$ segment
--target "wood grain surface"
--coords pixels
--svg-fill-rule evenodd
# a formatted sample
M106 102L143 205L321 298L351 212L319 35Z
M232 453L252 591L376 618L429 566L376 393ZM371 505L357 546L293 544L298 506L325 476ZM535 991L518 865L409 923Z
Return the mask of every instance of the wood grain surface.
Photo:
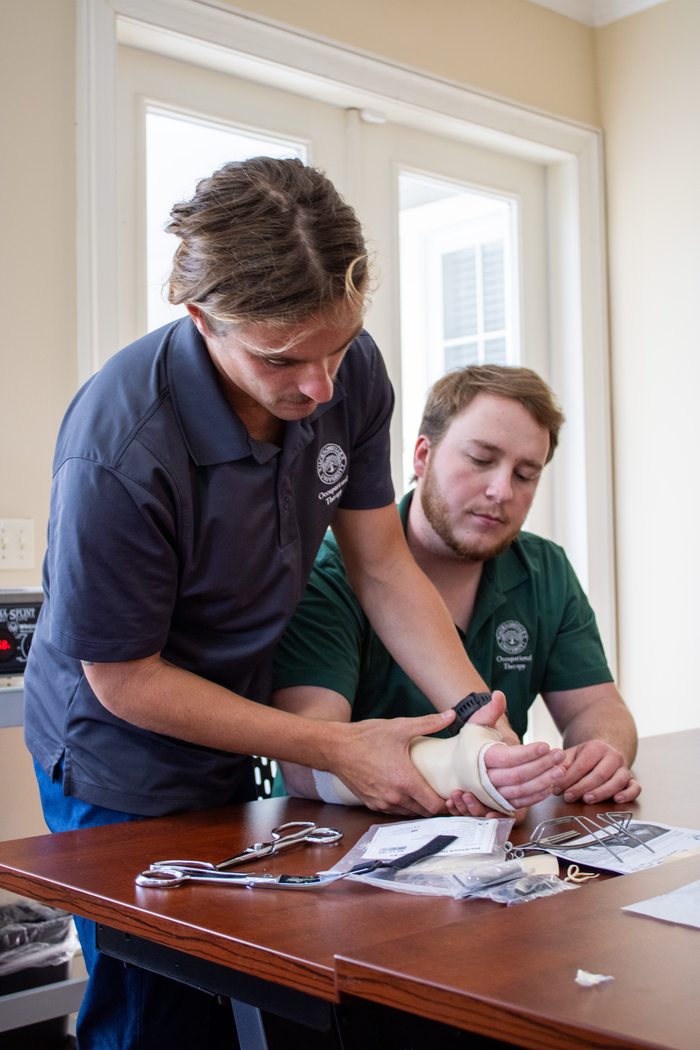
M667 1050L696 1050L700 1045L700 931L663 923L623 912L621 908L700 879L700 855L634 874L595 880L576 891L486 913L483 901L465 902L465 915L459 922L368 947L352 955L337 953L337 983L341 991L537 1050L583 1050L589 1048L652 1047ZM633 809L635 818L700 829L700 730L642 740L635 770L645 789ZM578 968L613 976L614 980L593 988L582 988L573 982ZM555 815L559 804L552 799L536 809ZM587 807L590 814L608 807Z
M687 1050L700 1045L696 994L689 994L684 972L698 974L700 934L620 913L618 900L632 891L627 904L654 894L641 888L656 877L684 882L700 877L700 867L689 860L635 876L615 877L570 893L508 909L488 901L460 901L404 895L346 881L309 893L193 885L166 890L140 889L133 878L153 860L181 857L219 862L256 841L266 840L274 824L306 818L344 830L339 848L299 846L249 866L256 872L308 874L332 866L372 824L386 819L368 811L293 799L274 799L242 806L0 843L0 886L180 950L333 1001L348 992L534 1048L651 1046ZM642 740L636 769L645 789L633 808L635 817L700 828L700 731ZM611 806L581 807L551 799L535 808L513 838L523 842L539 820L567 813L600 811ZM588 990L572 984L576 966L617 976L613 984ZM677 1028L676 1015L695 1031L694 1043L663 1035ZM664 968L676 977L657 980ZM474 944L483 946L474 962ZM631 954L626 970L621 956Z

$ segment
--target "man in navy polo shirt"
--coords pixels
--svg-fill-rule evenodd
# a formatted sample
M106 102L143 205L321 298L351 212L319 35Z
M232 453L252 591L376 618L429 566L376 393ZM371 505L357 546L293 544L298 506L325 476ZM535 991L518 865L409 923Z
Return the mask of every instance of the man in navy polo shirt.
M369 269L358 220L324 176L296 161L258 158L225 167L199 184L193 200L174 206L170 228L180 239L170 283L170 301L185 304L190 317L150 334L115 356L76 396L61 427L55 458L43 607L25 677L26 739L34 758L48 826L55 831L210 807L251 798L249 754L261 754L334 771L371 807L402 813L434 813L443 804L412 767L407 752L410 738L448 725L455 702L485 685L468 660L441 600L410 557L395 507L389 472L389 424L393 398L378 349L361 328ZM352 725L310 721L269 707L271 652L299 601L325 530L332 523L354 588L396 657L441 711L422 718ZM215 1003L197 991L120 965L94 952L92 924L77 920L91 979L79 1021L78 1040L85 1047L206 1047ZM523 789L544 798L561 775L560 757L544 748L504 748L501 789L518 801Z

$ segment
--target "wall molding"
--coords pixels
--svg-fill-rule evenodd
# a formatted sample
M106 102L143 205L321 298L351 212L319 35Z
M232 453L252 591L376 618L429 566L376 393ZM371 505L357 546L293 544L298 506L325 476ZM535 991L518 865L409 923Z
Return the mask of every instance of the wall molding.
M616 650L615 588L602 135L600 130L573 122L226 6L211 0L78 0L78 197L79 365L83 382L118 348L117 115L116 111L117 47L120 42L348 108L368 106L385 112L389 120L543 164L548 174L552 375L569 421L555 464L556 539L565 546L596 611L606 649L614 669Z
M600 27L624 18L641 11L665 2L667 0L529 0L534 3L578 21L590 27Z

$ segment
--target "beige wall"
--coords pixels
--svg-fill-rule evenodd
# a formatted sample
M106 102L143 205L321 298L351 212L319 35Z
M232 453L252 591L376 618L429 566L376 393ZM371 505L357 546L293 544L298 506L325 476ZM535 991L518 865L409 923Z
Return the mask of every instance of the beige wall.
M588 124L599 125L595 76L594 29L525 0L314 0L245 0L230 5L269 18L504 97Z
M645 735L700 725L700 672L696 647L700 631L698 522L700 518L700 492L695 464L700 450L700 328L697 315L700 292L700 4L695 0L668 0L663 4L597 30L601 105L607 145L607 161L619 611L619 660L621 684Z
M75 167L75 20L73 0L7 0L0 16L0 75L2 163L0 167L0 309L2 320L0 349L0 517L34 518L36 525L36 569L32 572L0 571L0 588L39 583L48 509L52 452L59 423L77 384L75 241L76 208ZM0 729L0 839L44 832L30 757L23 744L21 729Z

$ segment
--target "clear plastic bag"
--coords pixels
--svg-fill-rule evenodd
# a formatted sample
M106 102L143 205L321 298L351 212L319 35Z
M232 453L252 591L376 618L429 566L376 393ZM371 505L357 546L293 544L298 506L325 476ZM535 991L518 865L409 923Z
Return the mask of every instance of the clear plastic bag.
M514 822L510 817L493 821L497 824L492 852L488 853L461 855L435 855L402 870L382 868L368 874L349 877L358 881L399 892L428 895L463 896L463 883L454 881L456 875L466 879L470 873L485 865L494 865L505 863L505 846ZM373 825L359 840L353 848L330 870L334 872L344 872L363 861L365 853L376 832L382 825ZM474 818L453 818L468 821Z
M3 905L0 909L0 976L17 972L26 968L55 966L71 960L80 947L72 916L67 912L34 902L27 901Z
M514 905L579 887L573 884L562 881L556 874L526 873L520 861L514 860L498 865L484 865L481 870L470 873L466 878L454 877L455 882L461 882L463 892L455 892L454 896L460 898L488 898L498 903Z

